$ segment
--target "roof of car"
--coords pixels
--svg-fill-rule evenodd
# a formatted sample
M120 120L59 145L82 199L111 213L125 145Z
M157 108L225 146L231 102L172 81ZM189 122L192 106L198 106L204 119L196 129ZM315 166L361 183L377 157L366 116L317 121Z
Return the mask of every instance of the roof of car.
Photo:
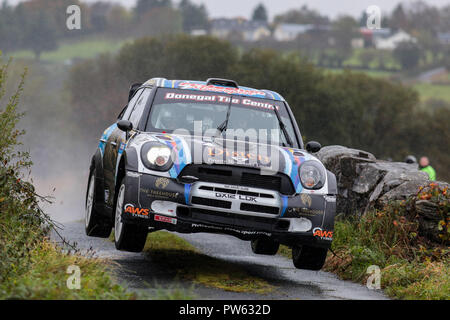
M163 88L171 88L191 90L209 92L213 92L236 95L246 96L260 98L270 99L278 101L286 101L281 95L276 92L268 90L262 89L257 89L241 86L233 87L235 86L225 86L208 84L208 82L204 81L180 80L170 80L163 78L152 78L142 85L150 85Z

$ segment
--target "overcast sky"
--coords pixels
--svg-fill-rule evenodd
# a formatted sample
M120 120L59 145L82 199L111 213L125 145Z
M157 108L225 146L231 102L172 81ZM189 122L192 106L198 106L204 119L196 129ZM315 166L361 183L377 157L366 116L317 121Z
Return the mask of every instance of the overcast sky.
M286 11L293 8L298 8L305 4L309 7L314 9L333 18L341 14L349 14L358 17L369 5L376 5L380 7L383 12L390 12L399 2L412 2L413 0L319 0L190 0L196 3L204 3L206 6L211 17L232 17L239 16L250 17L255 6L259 3L263 3L268 10L271 18L275 15ZM450 0L426 0L425 2L435 6L441 7L450 4ZM129 7L133 6L136 0L115 0L106 2L118 2ZM15 4L22 0L8 0L9 4ZM82 0L86 2L94 2L98 0ZM177 3L180 0L173 0Z

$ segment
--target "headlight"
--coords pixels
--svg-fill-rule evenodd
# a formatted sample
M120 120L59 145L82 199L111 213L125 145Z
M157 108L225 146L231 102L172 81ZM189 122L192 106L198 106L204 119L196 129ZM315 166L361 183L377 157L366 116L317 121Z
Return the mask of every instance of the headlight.
M144 145L141 149L141 158L143 162L146 167L152 170L164 171L168 171L172 167L173 163L172 158L172 150L168 147L164 145L157 143L153 142L149 142Z
M306 161L301 165L299 170L300 180L303 186L307 189L319 189L323 187L325 183L325 171L322 165L316 161Z

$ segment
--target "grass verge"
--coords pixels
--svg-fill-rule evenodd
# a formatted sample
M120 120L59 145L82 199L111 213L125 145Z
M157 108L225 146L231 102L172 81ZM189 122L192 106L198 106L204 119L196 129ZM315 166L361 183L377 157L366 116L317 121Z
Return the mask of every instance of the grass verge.
M247 292L259 294L265 294L272 291L274 287L261 278L255 277L249 274L238 265L205 255L199 252L189 243L183 239L171 233L162 231L160 231L149 234L144 250L151 259L159 264L172 271L180 278L198 284L214 288L235 292Z
M3 277L0 286L0 299L63 300L104 300L108 299L117 300L128 300L137 298L136 294L127 292L124 288L117 284L110 274L106 262L99 259L88 258L77 254L63 252L52 243L46 239L35 244L22 259L18 264L11 264L9 274ZM80 271L80 289L69 289L68 284L77 284L69 278L74 274L67 274L69 266L77 266Z
M93 58L100 54L118 51L127 40L121 39L115 39L106 37L102 37L87 37L81 40L71 40L64 42L62 42L56 50L42 53L40 60L42 61L54 63L60 63L70 59L78 58L79 59L84 59ZM13 52L9 56L13 56L17 59L34 59L34 53L29 50L23 50L19 51Z
M8 64L2 64L0 59L0 130L2 134L0 138L0 299L132 299L136 298L134 294L127 293L125 289L115 283L109 274L105 262L98 259L90 259L79 254L64 253L61 249L49 241L47 237L53 221L40 209L40 203L49 199L40 196L35 193L35 188L31 182L25 181L23 174L30 171L32 163L27 153L16 150L20 143L19 138L25 133L15 128L21 116L17 110L24 84L25 72L15 92L9 97L4 97L7 77ZM71 275L67 273L71 266L74 270ZM78 266L80 273L76 272Z
M369 276L366 272L369 266L376 265L381 268L381 288L391 297L401 299L450 299L450 264L448 248L442 247L427 248L423 243L416 246L410 246L410 242L404 242L405 238L415 234L415 232L399 234L395 235L395 229L387 238L382 227L386 226L385 222L393 224L391 229L404 227L394 227L395 218L386 212L374 212L366 215L359 221L337 221L335 228L335 237L333 245L336 256L329 253L324 270L334 272L343 279L356 281L365 284ZM397 226L401 225L397 221Z
M419 235L419 225L416 216L410 214L408 202L392 203L383 210L369 212L358 219L337 219L335 226L332 248L335 253L329 253L323 270L335 273L342 279L349 280L366 284L370 275L367 271L369 266L376 265L381 269L381 287L388 296L399 299L444 300L450 299L450 252L449 247L443 244L432 243ZM447 240L450 235L449 197L446 190L431 186L418 195L419 199L429 199L435 196L443 219L439 222L442 238ZM282 245L278 253L291 259L291 250Z

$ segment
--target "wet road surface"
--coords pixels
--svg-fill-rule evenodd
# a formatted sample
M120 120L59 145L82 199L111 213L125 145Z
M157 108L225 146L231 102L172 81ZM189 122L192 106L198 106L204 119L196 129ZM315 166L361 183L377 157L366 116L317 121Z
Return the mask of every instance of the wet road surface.
M93 248L95 256L112 260L117 267L114 271L119 282L131 290L154 296L162 292L181 291L191 297L198 299L264 299L302 299L386 299L382 292L377 290L370 290L360 284L339 280L333 273L299 270L294 267L291 260L278 255L272 256L256 255L252 253L249 242L240 240L231 236L201 233L185 235L177 234L193 245L202 253L238 266L251 275L264 279L275 288L272 292L265 294L244 293L232 292L196 285L178 278L174 270L170 270L154 261L147 255L140 253L129 253L116 250L113 242L103 239L87 237L84 230L84 222L65 222L64 227L59 233L70 243L75 242L82 252ZM59 241L57 237L53 237L55 241Z

